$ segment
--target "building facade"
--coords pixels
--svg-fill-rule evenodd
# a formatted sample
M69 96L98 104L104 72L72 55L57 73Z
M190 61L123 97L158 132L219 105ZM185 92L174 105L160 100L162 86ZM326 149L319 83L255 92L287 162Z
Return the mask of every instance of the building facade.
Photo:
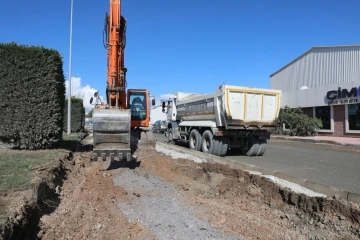
M319 135L346 136L353 136L360 137L360 45L350 45L347 46L314 47L277 71L270 76L270 84L272 89L277 89L282 90L281 108L287 106L292 108L301 107L304 113L311 117L316 117L321 119L324 127L319 131Z
M162 112L162 106L160 105L158 106L152 107L151 112L150 119L150 123L153 124L157 121L160 120L166 120L166 114Z

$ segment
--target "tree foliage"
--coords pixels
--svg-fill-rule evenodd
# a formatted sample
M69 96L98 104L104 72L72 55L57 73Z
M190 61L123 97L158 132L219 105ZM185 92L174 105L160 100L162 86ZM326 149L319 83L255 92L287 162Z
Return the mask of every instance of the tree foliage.
M83 105L83 99L74 97L72 97L71 100L71 122L70 120L71 126L71 132L79 132L83 130L85 125L85 109ZM67 126L68 106L68 102L67 98L65 102L64 115L65 119L64 120L64 131L67 131Z
M322 128L322 123L320 119L310 117L303 113L300 107L296 108L290 108L287 106L283 107L285 108L280 109L278 120L277 120L280 127L282 127L285 123L286 129L288 129L290 135L295 136L304 136L315 135L318 129Z
M94 108L92 109L91 109L87 115L88 118L92 118Z

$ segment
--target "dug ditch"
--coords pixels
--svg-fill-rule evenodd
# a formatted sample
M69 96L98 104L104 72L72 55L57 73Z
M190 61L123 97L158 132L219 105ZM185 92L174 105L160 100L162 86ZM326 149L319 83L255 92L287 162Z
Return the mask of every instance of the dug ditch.
M51 213L60 203L59 195L57 192L62 185L72 165L72 152L65 151L58 164L50 168L38 169L36 179L32 180L34 181L33 187L29 189L21 191L6 191L0 194L0 207L2 204L7 217L0 225L0 239L4 239L8 240L13 239L34 239L40 229L39 222L41 216Z
M336 199L326 198L315 194L297 193L276 184L273 180L263 176L231 168L223 165L190 160L182 158L173 158L153 149L140 149L135 154L141 166L134 169L118 168L108 171L101 171L98 163L90 161L90 153L74 153L73 170L68 175L58 196L61 201L57 207L47 214L30 220L37 223L38 230L36 235L38 239L143 239L360 239L360 214L359 206Z

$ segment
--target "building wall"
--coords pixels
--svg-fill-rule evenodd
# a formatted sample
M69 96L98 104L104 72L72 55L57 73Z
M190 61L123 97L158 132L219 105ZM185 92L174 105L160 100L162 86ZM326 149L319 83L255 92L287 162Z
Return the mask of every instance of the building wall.
M334 90L338 90L339 87L343 89L347 89L349 90L354 87L359 88L360 84L360 77L356 81L348 82L340 84L335 84L327 86L320 87L309 89L292 91L288 92L282 92L281 97L281 107L289 106L290 107L295 108L300 106L304 108L306 107L323 106L328 105L328 101L326 97L328 91ZM358 102L360 102L360 98L359 96L351 99L357 99ZM347 99L349 98L344 98Z
M350 137L360 137L360 129L358 130L353 130L349 129L349 121L348 108L349 104L345 105L336 105L326 106L330 108L330 129L323 129L318 132L319 135L330 136L343 137L341 136ZM310 117L319 117L317 116L316 115L316 108L318 107L311 107L309 108L302 108L302 112ZM360 121L360 114L358 111L358 121ZM360 109L360 103L358 103L358 109Z
M339 105L337 106L333 106L334 115L333 113L334 120L333 118L334 124L334 133L331 135L336 136L342 136L346 134L345 131L345 105Z
M314 47L275 73L270 78L271 89L279 89L285 92L298 91L303 86L310 88L324 87L330 85L337 85L354 81L358 81L360 78L360 45L355 46L333 47Z
M313 108L311 107L307 108L302 108L302 112L308 116L309 117L313 117Z
M166 114L161 112L163 111L162 110L161 106L157 106L151 109L150 119L150 123L153 124L158 120L166 120Z
M323 116L325 111L328 117L324 117L324 123L330 125L330 129L324 129L319 131L319 135L344 136L353 136L360 137L360 56L360 45L355 46L329 47L316 47L311 49L278 71L271 75L270 80L270 84L272 89L282 90L281 99L281 107L287 106L293 108L301 107L304 113L311 117L316 117L316 111ZM346 89L348 92L354 88L358 89L352 97L341 97L335 100L340 102L334 102L326 97L328 92ZM349 127L352 118L352 127L358 130L350 130ZM348 115L349 111L351 111L351 116ZM336 91L331 94L335 95Z

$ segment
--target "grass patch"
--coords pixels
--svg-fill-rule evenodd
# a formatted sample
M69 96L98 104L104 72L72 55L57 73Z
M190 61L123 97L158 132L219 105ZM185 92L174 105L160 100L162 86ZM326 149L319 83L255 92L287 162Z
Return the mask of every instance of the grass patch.
M71 133L69 136L65 131L63 134L63 141L80 141L81 139L85 134L84 132Z
M65 132L63 132L63 140L58 144L58 148L63 149L74 151L77 151L79 144L80 146L80 141L86 136L86 132L78 132L72 133L69 135Z
M59 150L46 150L32 151L20 150L0 149L0 190L6 190L15 189L20 190L28 188L31 184L31 180L35 175L35 170L40 167L50 166L58 161L61 156L62 152Z

